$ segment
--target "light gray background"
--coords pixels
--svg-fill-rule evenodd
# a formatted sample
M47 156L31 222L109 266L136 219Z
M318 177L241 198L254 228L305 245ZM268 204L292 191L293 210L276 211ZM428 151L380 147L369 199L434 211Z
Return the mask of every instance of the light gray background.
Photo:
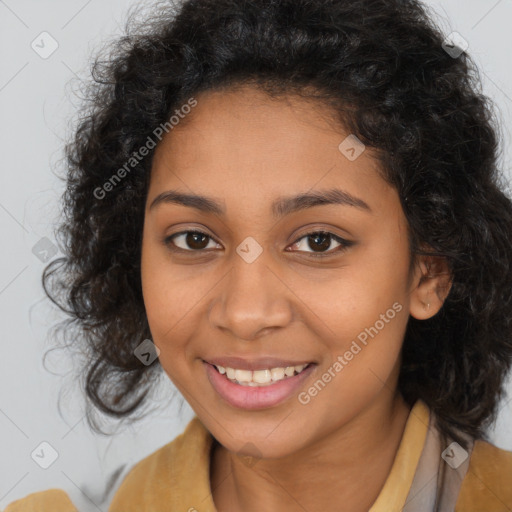
M110 438L92 434L85 424L81 390L71 379L71 367L80 363L59 352L52 352L43 368L42 357L52 343L48 330L61 316L49 306L39 285L44 264L31 251L43 236L52 240L63 185L53 173L62 171L62 145L72 130L71 119L80 100L72 92L80 79L88 76L90 55L103 42L121 33L128 7L137 3L132 0L0 0L0 174L0 221L2 237L0 256L0 300L2 347L0 374L0 509L31 492L55 487L64 489L81 511L106 511L112 492L102 504L101 497L107 477L117 468L125 464L121 479L131 465L168 442L183 430L193 413L186 402L180 415L178 409L181 399L171 401L174 389L165 376L153 402L157 410L131 429L121 424L116 435ZM457 30L469 43L469 51L480 67L485 92L497 103L503 123L502 168L511 176L511 150L512 69L509 62L512 49L512 1L508 0L429 1L439 15L445 35ZM504 401L492 439L497 446L512 450L512 401ZM44 441L51 443L59 457L48 469L42 469L31 459L31 453ZM30 46L42 31L50 33L60 46L48 59L42 59ZM60 389L65 389L60 414L57 406Z

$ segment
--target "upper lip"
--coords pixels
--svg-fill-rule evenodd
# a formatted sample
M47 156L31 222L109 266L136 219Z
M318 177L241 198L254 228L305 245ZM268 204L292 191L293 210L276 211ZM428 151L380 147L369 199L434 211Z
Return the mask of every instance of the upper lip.
M218 357L205 360L204 361L213 365L237 369L254 371L255 370L261 370L282 367L284 368L292 366L306 365L313 362L311 361L294 361L287 359L283 359L272 357L251 358L251 359L236 357L229 357Z

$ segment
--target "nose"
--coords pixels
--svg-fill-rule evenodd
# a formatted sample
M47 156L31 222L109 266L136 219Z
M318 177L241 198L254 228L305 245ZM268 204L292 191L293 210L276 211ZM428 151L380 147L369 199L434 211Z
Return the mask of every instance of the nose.
M221 282L216 295L209 309L210 322L214 327L226 332L239 339L248 340L254 340L270 332L289 325L293 317L292 303L290 299L291 292L277 276L278 272L266 265L264 253L255 261L250 264L237 256L231 270Z

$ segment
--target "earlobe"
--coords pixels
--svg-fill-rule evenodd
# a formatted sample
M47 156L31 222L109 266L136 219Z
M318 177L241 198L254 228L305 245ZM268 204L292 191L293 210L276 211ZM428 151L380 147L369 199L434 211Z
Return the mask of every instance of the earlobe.
M435 256L419 256L414 275L410 297L410 315L419 320L426 320L436 315L442 307L452 285L452 278L449 266L446 258Z

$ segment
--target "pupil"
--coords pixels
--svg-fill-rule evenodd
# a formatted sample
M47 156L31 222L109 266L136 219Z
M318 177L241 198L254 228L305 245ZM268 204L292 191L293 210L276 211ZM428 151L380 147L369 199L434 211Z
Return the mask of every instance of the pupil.
M188 246L194 249L202 249L207 246L207 240L205 244L204 241L208 238L206 235L199 233L188 233L186 237L186 242ZM200 239L204 239L201 243Z
M325 250L329 248L330 242L330 238L331 238L329 234L317 233L319 234L310 235L308 244L311 249L315 250L315 248L319 248L322 250ZM314 244L318 244L314 247L311 242L313 239Z

